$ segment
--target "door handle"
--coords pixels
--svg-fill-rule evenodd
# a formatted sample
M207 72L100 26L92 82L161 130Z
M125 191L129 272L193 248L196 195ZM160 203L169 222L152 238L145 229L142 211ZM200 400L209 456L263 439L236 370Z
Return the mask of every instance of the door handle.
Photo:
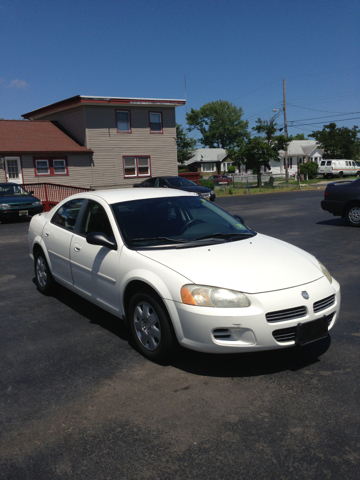
M81 250L81 246L79 244L75 244L74 246L74 250L77 252L79 252Z
M50 235L50 232L46 230L45 229L44 236L47 237Z

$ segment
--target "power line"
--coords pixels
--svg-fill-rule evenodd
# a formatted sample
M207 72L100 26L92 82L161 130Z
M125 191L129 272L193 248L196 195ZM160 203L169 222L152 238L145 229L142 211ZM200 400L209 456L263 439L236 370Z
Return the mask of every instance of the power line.
M291 127L296 127L310 125L317 125L325 123L323 122L312 122L314 123L299 124L291 125ZM338 119L337 122L339 122L353 120L360 119L360 117L352 117L354 118Z

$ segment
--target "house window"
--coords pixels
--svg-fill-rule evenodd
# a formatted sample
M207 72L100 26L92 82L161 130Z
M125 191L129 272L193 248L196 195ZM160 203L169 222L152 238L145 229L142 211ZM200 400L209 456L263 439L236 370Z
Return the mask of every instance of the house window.
M122 132L131 133L131 132L130 111L118 111L120 110L116 111L117 125L117 130L118 132Z
M58 160L53 160L54 175L55 174L66 174L66 164L65 160L60 159Z
M146 177L151 175L151 164L149 156L140 156L136 157L123 157L124 167L124 178L131 177Z
M58 158L50 157L46 159L34 159L35 176L45 176L64 175L68 175L68 169L66 156L65 158Z
M204 172L211 172L216 171L216 167L215 163L205 163L201 164L201 171Z
M150 132L153 133L163 133L162 120L162 113L158 112L150 112L149 117L150 115Z
M36 169L36 175L50 175L49 164L48 160L37 160L35 161Z

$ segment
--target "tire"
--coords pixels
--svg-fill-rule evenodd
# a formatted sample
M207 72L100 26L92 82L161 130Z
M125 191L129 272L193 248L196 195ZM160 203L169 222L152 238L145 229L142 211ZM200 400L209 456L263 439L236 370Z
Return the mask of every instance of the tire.
M128 310L128 322L136 347L143 356L150 360L157 361L167 360L173 357L178 351L179 346L167 313L159 301L150 294L146 293L138 293L133 296L130 302Z
M341 172L343 171L339 172L338 177L341 178L343 177L343 172Z
M349 225L353 227L360 227L360 205L358 204L356 205L352 205L347 209L346 214L346 219Z
M38 251L35 255L34 263L34 267L35 275L37 286L40 292L45 295L49 295L53 292L54 288L55 282L49 268L43 251Z

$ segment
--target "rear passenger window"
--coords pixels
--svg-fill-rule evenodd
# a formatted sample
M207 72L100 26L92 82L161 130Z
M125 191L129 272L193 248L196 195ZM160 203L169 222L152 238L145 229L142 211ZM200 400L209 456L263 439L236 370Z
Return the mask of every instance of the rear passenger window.
M332 162L331 161L327 161L326 165L329 166L333 165L332 164Z
M77 199L68 202L59 208L55 214L52 218L51 223L64 228L68 230L73 231L75 226L76 221L82 205L85 199Z

